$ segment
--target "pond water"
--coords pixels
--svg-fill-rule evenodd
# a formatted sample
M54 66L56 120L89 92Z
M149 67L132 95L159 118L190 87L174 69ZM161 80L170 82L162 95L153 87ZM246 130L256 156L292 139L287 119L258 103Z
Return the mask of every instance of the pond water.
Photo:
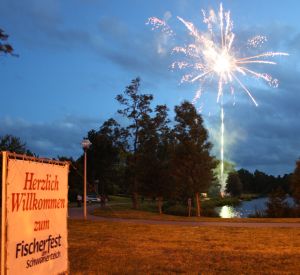
M265 210L266 208L266 203L269 199L266 197L261 197L263 198L259 198L249 201L244 201L240 203L240 205L233 207L234 206L229 206L217 207L216 210L218 214L219 214L221 218L245 218L249 217L249 215L255 214L256 210L260 212ZM289 205L293 205L294 203L293 198L289 197L286 199Z

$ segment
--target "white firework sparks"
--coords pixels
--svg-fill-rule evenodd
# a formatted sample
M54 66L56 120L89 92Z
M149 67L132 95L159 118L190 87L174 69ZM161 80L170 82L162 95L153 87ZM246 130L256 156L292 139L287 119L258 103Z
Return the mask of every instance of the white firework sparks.
M189 72L183 75L181 82L200 82L201 86L207 79L211 79L216 76L218 80L218 90L217 103L223 94L223 88L225 84L232 85L235 81L257 106L257 103L247 87L240 80L239 75L245 76L247 75L264 80L271 86L277 86L279 81L266 73L257 72L249 68L248 65L259 64L265 64L274 65L277 63L269 59L276 56L287 56L289 53L281 52L265 52L257 55L245 57L240 57L236 56L233 47L235 35L232 31L233 27L233 23L230 17L230 11L224 12L223 7L221 2L219 11L217 14L211 9L208 14L202 9L203 21L207 26L207 32L200 32L193 24L180 17L177 17L184 25L188 29L189 33L194 39L194 43L187 45L183 47L179 46L173 48L172 53L181 53L185 55L185 60L175 62L171 64L171 68L177 68L181 70L187 69ZM150 17L147 23L153 26L152 29L156 29L160 28L164 32L170 35L174 35L174 33L168 25L164 21L154 17ZM266 36L258 35L247 41L247 45L253 48L258 48L267 41ZM234 90L231 87L230 91Z
M192 23L187 21L180 17L177 17L185 26L189 31L190 35L194 38L195 42L184 47L174 47L173 52L184 53L190 62L174 62L171 67L180 69L187 68L191 71L183 76L182 81L194 82L198 81L202 84L207 78L218 77L218 87L217 102L219 102L221 96L223 96L223 88L225 84L229 84L237 83L249 96L256 106L258 105L248 88L242 83L238 75L249 75L266 81L270 86L278 86L278 80L272 78L270 74L257 72L247 67L249 64L267 64L274 65L277 63L268 59L277 56L287 56L288 54L284 52L265 52L257 55L240 58L236 56L232 47L234 43L235 35L232 31L233 23L230 17L230 11L224 13L222 4L220 4L220 9L217 15L212 9L208 17L203 10L204 21L207 25L208 31L204 33L200 32ZM262 44L267 41L267 37L258 35L253 38L248 40L248 45L257 48Z
M223 88L226 84L230 86L229 91L234 96L234 84L237 84L250 98L256 106L258 105L250 91L241 80L239 76L249 76L261 79L266 82L271 86L278 87L278 80L266 73L257 72L250 68L253 64L261 64L274 65L277 63L270 59L277 56L287 56L289 53L281 52L264 52L253 56L241 57L237 56L233 48L235 39L235 35L232 30L233 28L233 23L230 17L230 11L225 12L221 2L219 12L215 14L214 10L210 10L208 14L203 10L203 21L207 26L207 32L200 32L193 24L180 17L177 17L179 21L183 23L193 38L194 43L182 47L177 45L171 52L184 55L184 60L174 62L170 68L176 68L189 71L183 75L181 82L199 82L200 86L193 100L193 104L198 100L203 90L203 86L206 81L217 77L218 85L217 102L221 103L221 177L221 183L224 187L224 173L223 158L224 152L223 148L224 144L224 121L223 98ZM268 40L265 36L258 35L246 41L248 46L257 49ZM168 33L174 35L174 32L170 32L170 27L159 20L152 17L148 22L156 28L160 28Z

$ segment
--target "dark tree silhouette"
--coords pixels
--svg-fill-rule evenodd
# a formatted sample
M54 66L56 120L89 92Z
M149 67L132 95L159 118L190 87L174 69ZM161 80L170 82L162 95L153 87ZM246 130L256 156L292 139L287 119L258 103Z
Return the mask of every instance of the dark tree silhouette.
M169 176L169 158L170 152L169 148L170 132L168 125L169 121L168 117L167 108L165 105L158 105L155 109L156 115L152 118L147 117L143 120L141 134L140 136L141 144L138 155L138 170L139 179L142 183L141 192L145 195L157 198L159 213L162 213L162 204L164 198L170 198L173 192L172 182Z
M77 195L79 194L83 194L83 171L82 173L83 167L83 163L76 161L71 157L62 156L58 156L57 159L60 161L65 161L69 162L70 166L69 165L68 184L68 197L69 201L75 202L77 199Z
M116 184L120 184L119 179L120 173L125 164L126 151L127 145L126 139L127 131L118 124L115 120L111 118L104 122L98 131L92 130L88 132L88 138L92 144L89 149L87 154L89 163L88 168L88 179L91 184L97 183L99 190L94 190L103 194L114 193L114 189L118 188Z
M150 107L150 104L153 98L152 94L140 94L140 78L135 78L137 79L132 80L131 85L127 86L123 94L119 94L116 98L119 103L123 106L123 109L119 109L118 113L127 118L129 124L127 128L131 140L127 143L131 145L131 151L132 155L128 159L128 175L131 175L130 186L132 196L133 208L136 209L138 208L138 193L140 188L140 184L138 181L137 167L138 155L138 151L141 146L141 136L142 126L144 121L150 119L150 115L152 111Z
M227 182L225 191L231 195L232 196L237 197L241 195L242 191L242 185L240 180L239 177L238 173L234 172L232 172L228 174Z
M13 53L14 51L13 46L12 48L11 44L5 42L8 40L9 35L7 35L0 27L0 54L2 53L17 56L17 55Z
M22 154L33 155L33 153L29 150L26 147L26 143L23 143L20 138L12 135L6 134L8 135L0 136L0 151L5 151L14 152L18 154Z
M12 135L6 134L8 135L0 136L0 152L2 151L6 151L13 152L19 154L26 154L30 156L32 156L34 155L31 151L26 148L26 143L22 142L20 138ZM0 170L2 174L2 154L0 154ZM2 191L2 177L0 177L0 187ZM0 196L2 199L1 194L2 194L0 191Z
M242 183L242 187L243 193L256 193L253 191L254 181L254 175L252 173L245 169L241 169L237 171L241 182Z
M283 189L286 193L290 193L290 174L286 174L283 176L279 176L275 177L271 175L267 175L267 174L256 169L254 173L249 172L245 169L240 169L238 172L242 185L242 193L253 193L265 195L269 194L273 190L279 187Z
M269 194L269 199L266 204L267 207L266 212L266 216L272 218L277 218L284 217L288 216L289 211L290 212L288 204L286 201L286 194L281 187L275 189Z
M206 130L203 125L203 121L201 115L198 114L193 104L185 101L180 106L175 106L175 112L176 114L175 119L176 123L174 128L175 146L173 155L171 160L172 170L172 176L173 176L180 193L184 194L185 193L187 197L194 195L196 199L197 212L197 216L200 216L200 193L207 192L209 187L212 182L214 177L213 173L213 169L216 165L214 158L210 156L211 145L208 141L208 135Z
M294 172L291 177L291 192L293 197L295 201L298 205L298 206L300 210L300 160L297 160L296 164L296 168L295 168Z

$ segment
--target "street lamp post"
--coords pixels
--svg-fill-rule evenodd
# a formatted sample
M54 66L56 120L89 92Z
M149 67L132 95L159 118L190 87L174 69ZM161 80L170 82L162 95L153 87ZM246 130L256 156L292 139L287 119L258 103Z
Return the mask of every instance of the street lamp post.
M81 143L82 147L84 151L84 190L83 199L84 219L87 219L87 215L86 200L87 195L86 188L87 184L86 184L87 164L87 151L91 144L93 144L88 140L90 139L83 139L83 141Z

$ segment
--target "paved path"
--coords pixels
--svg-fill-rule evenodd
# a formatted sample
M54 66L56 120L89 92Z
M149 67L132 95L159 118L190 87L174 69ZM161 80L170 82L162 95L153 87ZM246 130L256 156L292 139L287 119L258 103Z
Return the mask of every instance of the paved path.
M258 223L260 222L219 222L211 221L213 222L205 221L200 222L176 221L149 220L137 219L128 219L108 217L102 217L89 214L96 208L100 205L92 205L88 207L88 213L87 218L88 220L101 221L122 222L138 224L143 224L166 225L190 226L212 226L231 227L264 228L276 227L293 228L300 228L300 223L278 223L272 222L268 223L264 222ZM83 219L83 208L69 208L69 219Z

